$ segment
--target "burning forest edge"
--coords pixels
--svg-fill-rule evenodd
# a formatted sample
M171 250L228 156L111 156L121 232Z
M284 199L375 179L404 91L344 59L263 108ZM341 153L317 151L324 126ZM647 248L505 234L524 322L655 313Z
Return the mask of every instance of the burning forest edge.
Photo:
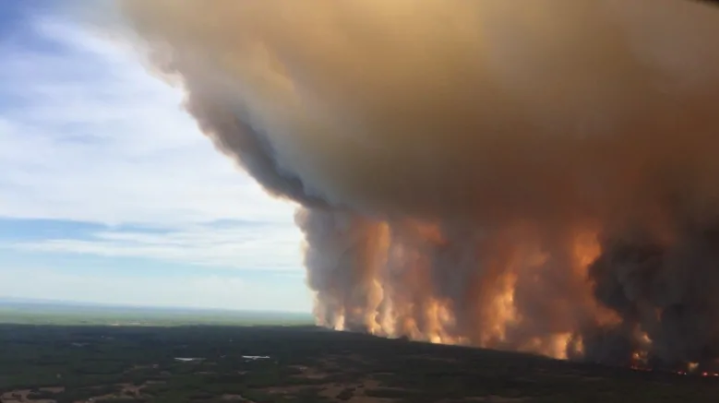
M701 3L672 0L539 0L520 4L501 0L465 1L355 0L325 4L279 0L262 4L224 0L212 2L123 0L118 3L137 40L157 69L179 82L187 92L186 107L212 141L274 195L299 203L296 222L304 233L308 284L315 293L318 323L331 328L440 343L529 352L564 359L715 375L719 350L719 244L715 224L719 218L719 123L715 116L719 93L719 9Z

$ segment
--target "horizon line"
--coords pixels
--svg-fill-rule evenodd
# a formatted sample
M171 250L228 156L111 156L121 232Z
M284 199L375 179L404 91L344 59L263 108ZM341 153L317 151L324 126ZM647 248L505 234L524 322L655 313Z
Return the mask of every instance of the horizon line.
M236 313L244 313L287 314L312 316L312 311L295 311L268 309L241 309L208 307L175 306L161 305L137 305L129 303L110 303L59 299L29 298L0 295L0 306L10 303L15 303L19 304L24 303L29 305L34 304L53 304L80 307L87 306L101 308L118 308L141 309L170 310L204 311L209 312Z

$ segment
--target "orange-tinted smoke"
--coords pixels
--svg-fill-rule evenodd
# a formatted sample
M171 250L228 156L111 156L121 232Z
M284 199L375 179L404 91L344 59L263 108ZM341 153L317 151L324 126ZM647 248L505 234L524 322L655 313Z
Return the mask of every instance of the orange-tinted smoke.
M719 335L719 329L692 328L691 336L676 338L669 329L697 319L686 315L696 306L711 306L710 317L719 311L713 292L694 290L694 284L713 284L704 263L688 262L689 251L707 263L714 259L696 244L707 237L695 229L719 217L719 124L715 118L719 98L719 11L703 4L679 0L343 0L213 0L121 0L120 6L160 69L180 79L187 92L187 107L206 134L273 194L302 203L296 222L305 233L308 285L316 292L318 322L332 327L433 341L538 352L558 357L587 356L600 358L618 351L629 359L642 346L641 333L652 335L651 349L663 357L686 360ZM612 347L616 341L627 344L627 353ZM684 277L679 260L692 267Z

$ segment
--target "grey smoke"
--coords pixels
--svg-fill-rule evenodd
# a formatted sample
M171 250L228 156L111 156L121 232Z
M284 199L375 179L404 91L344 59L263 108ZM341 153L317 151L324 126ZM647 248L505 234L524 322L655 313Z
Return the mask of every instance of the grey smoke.
M677 363L710 359L719 355L719 241L714 230L719 218L719 121L716 116L719 98L719 10L703 4L678 0L473 0L349 0L329 2L317 0L213 0L122 0L120 6L159 69L180 80L187 92L187 109L219 149L236 160L272 194L302 203L296 222L305 233L308 285L316 292L319 323L387 335L519 350L624 363L640 348L653 358Z

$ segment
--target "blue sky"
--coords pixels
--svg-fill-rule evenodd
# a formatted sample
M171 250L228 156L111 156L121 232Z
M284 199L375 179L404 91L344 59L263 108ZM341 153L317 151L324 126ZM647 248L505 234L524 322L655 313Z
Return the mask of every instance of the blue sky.
M8 0L0 2L0 296L54 299L120 304L241 309L310 311L311 297L305 286L301 258L301 235L292 223L293 205L269 198L245 173L216 151L181 108L182 92L149 74L135 52L125 44L80 21L57 0Z

